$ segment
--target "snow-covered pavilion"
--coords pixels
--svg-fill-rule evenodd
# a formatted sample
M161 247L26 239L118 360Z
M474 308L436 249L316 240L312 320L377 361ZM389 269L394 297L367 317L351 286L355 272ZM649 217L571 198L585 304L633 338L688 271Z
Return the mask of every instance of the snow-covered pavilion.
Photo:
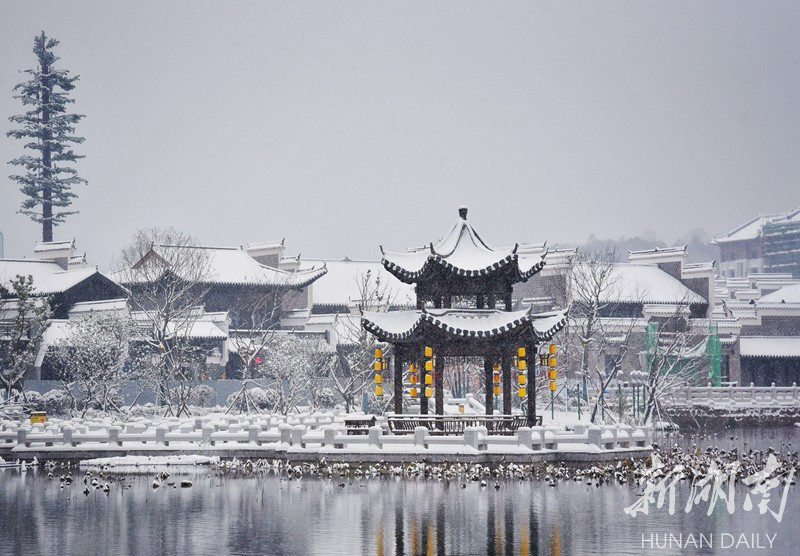
M428 393L434 396L436 415L444 412L443 379L444 357L483 357L487 415L493 413L495 365L499 365L502 382L502 413L510 416L512 408L512 362L523 352L533 363L538 344L550 340L566 323L566 311L534 313L532 309L512 311L512 293L514 284L526 281L544 267L546 253L524 255L518 252L518 246L498 250L485 243L467 219L467 208L461 206L458 219L444 238L425 247L397 253L383 252L382 266L400 280L416 286L416 309L379 312L364 310L361 321L363 327L381 341L393 344L394 410L398 414L403 412L404 372L412 368L424 371L426 359L433 361L432 388L422 388L420 407L423 414L428 413ZM535 421L535 383L531 372L526 405L529 424Z

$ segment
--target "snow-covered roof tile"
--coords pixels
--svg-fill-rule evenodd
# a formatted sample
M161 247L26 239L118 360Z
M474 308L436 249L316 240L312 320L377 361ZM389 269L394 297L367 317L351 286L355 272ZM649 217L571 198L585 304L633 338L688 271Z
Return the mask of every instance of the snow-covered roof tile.
M764 296L758 301L759 305L764 304L800 303L800 284L786 286Z
M66 270L54 262L32 259L0 259L0 284L9 289L11 281L18 275L32 276L36 295L50 295L63 292L92 276L99 273L96 267L75 268Z
M70 317L74 315L95 312L115 311L124 312L129 310L128 300L124 298L120 298L118 299L114 299L98 301L89 301L76 303L69 309L68 313Z
M740 336L740 352L742 357L788 358L796 358L800 357L800 336L786 337L762 337Z
M312 283L326 272L324 266L295 272L277 269L261 264L240 247L179 246L156 245L151 250L156 254L168 250L196 250L201 252L206 259L204 263L208 269L204 283L225 284L260 285L293 288L302 288ZM136 270L115 273L116 278L124 283L136 281Z
M54 251L71 250L75 248L75 239L71 239L73 240L45 242L41 242L37 241L34 245L33 253L40 253Z
M345 307L357 304L362 300L363 296L361 292L360 285L368 274L373 282L379 278L382 288L386 287L386 296L393 299L395 305L405 306L414 304L414 291L413 287L400 281L384 269L380 262L375 260L355 260L348 258L335 260L331 259L301 259L300 264L300 269L324 266L328 271L311 285L311 295L313 306Z
M603 302L610 303L667 303L700 304L706 303L706 299L690 289L680 281L656 266L650 265L626 263L614 264L608 281L609 285L603 293ZM576 265L576 273L588 272L584 265ZM577 292L573 289L573 301L580 301Z
M717 244L738 241L752 240L758 238L762 233L764 225L786 217L786 213L778 213L780 214L761 215L726 233L713 238L712 242Z
M376 312L364 312L361 321L365 329L384 340L397 341L411 337L425 322L453 336L476 338L488 338L502 335L529 325L539 340L548 340L566 324L566 314L562 311L534 314L528 310L516 311L503 311L495 309L429 309L423 310Z
M386 269L404 282L413 283L435 266L439 266L454 274L462 276L484 276L508 267L516 268L517 280L524 281L544 267L544 254L522 254L518 252L518 244L509 249L496 249L485 243L468 221L466 207L460 207L459 218L446 235L436 243L431 243L428 247L413 249L406 252L384 252L382 263Z

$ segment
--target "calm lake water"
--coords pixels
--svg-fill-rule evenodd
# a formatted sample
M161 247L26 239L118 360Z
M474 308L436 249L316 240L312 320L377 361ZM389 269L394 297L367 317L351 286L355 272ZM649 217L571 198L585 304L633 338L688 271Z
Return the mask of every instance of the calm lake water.
M796 554L800 548L800 491L790 486L781 524L772 515L742 509L745 487L737 487L736 509L731 516L719 502L711 516L707 515L708 503L702 502L689 513L682 511L689 492L685 482L678 486L676 514L652 506L648 516L629 517L623 510L637 500L642 490L632 485L587 486L584 482L563 481L551 488L545 481L517 480L490 481L486 488L473 481L442 481L420 478L365 479L339 480L308 478L290 481L281 477L206 470L178 476L193 480L192 488L152 487L153 474L124 477L124 485L112 480L109 494L93 489L87 497L83 493L82 473L76 470L73 486L61 489L58 480L48 480L45 469L22 471L0 469L0 555L35 554L60 555L140 555L361 554L378 555L489 554L493 555L572 554L675 554L677 548L649 548L650 539L662 543L666 534L711 538L714 547L687 548L687 554ZM729 448L737 442L755 448L797 446L798 429L781 429L769 431L736 431L709 437L670 437L675 441ZM777 511L782 488L773 492L769 507ZM768 545L766 535L775 536L773 549L755 547ZM738 550L719 546L739 542ZM744 533L750 548L741 543Z

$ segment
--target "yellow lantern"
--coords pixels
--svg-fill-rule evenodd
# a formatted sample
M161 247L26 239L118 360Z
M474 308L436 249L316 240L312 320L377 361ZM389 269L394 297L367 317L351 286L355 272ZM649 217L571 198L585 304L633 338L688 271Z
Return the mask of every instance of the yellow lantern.
M552 369L548 371L548 379L551 380L556 380L557 378L557 371L553 369Z
M434 369L434 365L432 360L426 360L425 363L425 371L433 371Z
M493 381L495 384L499 384L501 381L501 376L499 372L495 372L493 375Z
M379 385L375 387L375 395L378 397L382 397L383 395L383 386Z
M550 367L556 367L557 365L557 358L553 356L552 356L548 358L548 363Z
M501 394L501 387L499 386L494 386L493 390L494 396L500 396Z
M383 356L383 352L381 348L376 348L374 354L375 352L375 358L378 359L382 358Z
M426 387L424 393L426 398L428 398L432 397L433 391L434 390L430 387Z
M521 386L525 386L523 385L527 384L527 377L524 375L519 375L518 378L518 384Z
M518 365L518 369L523 370L523 371L527 369L527 363L525 359L519 359L518 362L517 367Z
M518 390L518 396L519 398L523 398L527 397L527 389L524 387L520 387Z
M425 384L427 385L431 385L433 382L433 376L430 374L426 374L425 377Z
M429 358L433 356L433 348L431 347L426 346L424 349L424 356L427 358Z
M526 348L524 347L519 347L517 351L517 356L520 358L525 358L526 356Z
M417 379L416 375L412 373L409 377L409 380L411 384L415 384L417 383Z
M378 360L377 359L374 363L374 370L377 372L379 372L383 370L383 365L382 361Z
M410 395L412 398L416 398L418 395L418 393L417 388L413 387L410 390Z
M557 352L557 348L556 344L550 344L548 350L550 355L555 355Z
M557 389L557 383L553 381L551 381L549 387L550 391L555 392Z
M376 374L375 377L375 383L378 384L382 384L382 375L380 374Z

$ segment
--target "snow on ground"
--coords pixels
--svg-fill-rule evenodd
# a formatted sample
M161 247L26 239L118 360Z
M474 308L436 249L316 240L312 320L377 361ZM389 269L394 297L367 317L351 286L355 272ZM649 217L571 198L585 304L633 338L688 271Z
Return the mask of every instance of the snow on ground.
M107 457L84 460L80 461L79 466L87 468L119 468L163 466L187 466L210 465L218 465L220 460L219 457L213 457L197 455L142 456L137 456L129 455L127 456Z

